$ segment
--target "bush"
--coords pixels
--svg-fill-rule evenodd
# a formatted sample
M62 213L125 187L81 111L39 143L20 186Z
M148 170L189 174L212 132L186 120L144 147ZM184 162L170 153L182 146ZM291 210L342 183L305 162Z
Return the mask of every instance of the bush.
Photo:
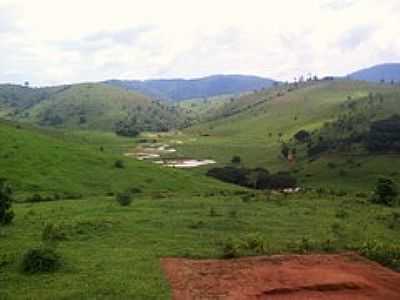
M129 206L131 204L132 200L132 194L129 192L125 192L121 193L118 193L116 196L116 201L122 206Z
M64 228L62 226L51 223L47 223L49 224L46 224L42 232L42 240L45 242L53 242L65 240L67 239L67 235Z
M295 139L299 142L303 143L308 142L311 138L311 137L310 133L305 130L301 130L297 132L294 136Z
M124 161L120 160L116 160L118 161L115 161L114 166L117 168L121 168L119 169L125 168L125 166Z
M227 182L251 188L260 189L278 189L291 188L295 187L297 182L296 178L288 173L284 172L279 172L275 174L270 174L267 169L259 168L252 169L229 167L224 167L222 168L216 168L210 169L207 173L207 175L218 179Z
M234 156L233 157L231 161L232 163L236 164L240 164L241 163L241 159L240 156L236 156L238 155Z
M42 247L30 249L24 254L22 262L22 270L24 273L28 273L32 274L36 273L51 272L56 271L62 264L61 256L52 248L48 247L40 246Z
M400 270L400 246L391 244L383 244L376 241L368 241L362 245L358 250L360 254L374 261L376 261L384 265Z
M226 241L223 246L223 258L228 259L229 259L241 256L240 255L240 250L241 246L239 242L232 240L234 239L230 239Z
M374 193L371 199L373 201L372 202L376 203L390 206L393 205L398 195L398 190L396 185L394 181L390 178L384 177L380 177L377 182L376 184Z
M4 179L0 179L0 225L6 225L11 223L14 217L14 213L12 210L12 191L10 187L5 181Z

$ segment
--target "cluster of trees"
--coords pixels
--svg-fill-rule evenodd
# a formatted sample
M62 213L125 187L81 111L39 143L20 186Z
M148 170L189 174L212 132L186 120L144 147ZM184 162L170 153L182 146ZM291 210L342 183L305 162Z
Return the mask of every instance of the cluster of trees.
M285 172L280 172L275 174L271 174L268 170L261 168L250 169L246 168L241 168L228 166L226 167L216 168L210 169L207 173L207 175L229 183L256 189L278 189L291 188L296 187L297 182L296 178Z
M371 125L370 130L368 135L367 144L368 149L373 152L400 152L400 116L395 115L390 118L374 122Z
M6 225L12 222L12 221L14 217L14 213L11 206L12 204L12 191L10 187L6 182L4 179L0 179L0 226L2 225Z

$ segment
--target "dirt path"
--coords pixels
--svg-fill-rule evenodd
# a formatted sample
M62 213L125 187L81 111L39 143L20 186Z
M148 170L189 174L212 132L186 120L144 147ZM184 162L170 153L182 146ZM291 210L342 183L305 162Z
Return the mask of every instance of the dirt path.
M193 260L174 258L168 258L162 259L162 265L170 282L173 293L173 299L178 300L201 299L227 299L231 300L260 299L284 300L293 299L300 300L333 299L366 300L364 299L400 300L400 274L364 259L355 254L344 254L342 255L304 255L281 256L246 258L231 260Z

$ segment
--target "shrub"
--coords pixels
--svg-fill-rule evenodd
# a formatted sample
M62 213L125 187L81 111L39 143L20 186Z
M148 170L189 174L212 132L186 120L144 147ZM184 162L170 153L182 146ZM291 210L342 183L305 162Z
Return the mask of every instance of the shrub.
M129 206L131 204L132 200L132 194L129 192L125 192L121 193L118 193L116 196L116 201L122 206Z
M241 163L241 159L240 156L236 156L238 155L234 156L233 155L231 162L235 164L240 164Z
M223 258L229 259L237 257L240 255L240 244L232 239L229 239L224 243L223 248Z
M14 217L14 213L12 210L12 191L10 187L5 181L4 179L0 179L0 225L6 225L11 223Z
M62 226L55 224L51 223L47 223L49 224L46 224L42 232L42 240L45 242L53 242L65 240L67 239L67 235L65 231Z
M270 174L267 169L259 168L252 169L229 167L224 167L222 168L216 168L210 169L207 173L207 175L218 179L227 182L247 187L258 189L278 189L291 188L295 187L297 182L296 178L288 173L284 172L280 172L275 174Z
M294 136L295 139L299 142L304 143L309 141L311 137L310 133L305 130L301 130L297 132Z
M121 168L119 169L125 168L125 166L124 161L120 160L116 160L114 164L114 166L117 168Z
M366 241L358 250L360 254L370 259L378 262L384 265L395 268L395 269L400 270L400 246L391 244L383 244L376 241Z
M35 273L50 272L56 271L62 265L62 261L61 257L54 249L49 247L41 246L41 247L30 249L24 254L21 267L23 272L33 274Z
M394 181L390 178L384 177L379 177L375 187L374 193L371 199L373 201L372 202L376 203L390 206L393 205L398 195L398 190L396 185Z

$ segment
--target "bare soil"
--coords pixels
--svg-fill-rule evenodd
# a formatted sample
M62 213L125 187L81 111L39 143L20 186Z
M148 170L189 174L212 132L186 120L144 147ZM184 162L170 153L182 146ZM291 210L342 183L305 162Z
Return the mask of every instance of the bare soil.
M286 300L290 299L303 300L324 299L359 300L369 299L400 300L400 274L352 253L332 255L281 255L266 257L254 257L229 260L194 260L175 258L162 258L162 266L171 285L173 299L178 300L201 299L259 299Z

